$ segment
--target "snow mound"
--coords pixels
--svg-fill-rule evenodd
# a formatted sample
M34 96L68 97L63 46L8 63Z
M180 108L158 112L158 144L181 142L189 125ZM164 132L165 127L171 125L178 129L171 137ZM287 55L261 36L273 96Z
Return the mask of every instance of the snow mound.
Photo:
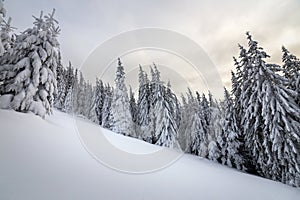
M138 174L123 173L112 169L101 164L90 155L83 146L74 126L74 119L69 115L55 111L53 116L48 117L44 120L33 114L26 114L8 110L0 110L0 199L33 200L51 200L55 199L72 200L125 199L131 200L138 199L217 199L230 200L234 199L253 200L265 199L280 200L287 200L298 199L300 195L299 189L258 177L245 174L198 157L189 155L185 155L168 167L152 173ZM109 140L120 148L129 152L142 153L154 151L162 148L129 138L101 129ZM88 126L95 126L89 122L81 121Z

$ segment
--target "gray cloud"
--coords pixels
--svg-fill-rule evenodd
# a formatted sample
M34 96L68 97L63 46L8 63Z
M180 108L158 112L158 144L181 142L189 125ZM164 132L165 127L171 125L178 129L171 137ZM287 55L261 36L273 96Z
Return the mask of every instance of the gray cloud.
M299 56L300 54L300 42L299 38L300 30L300 2L297 0L248 0L244 1L234 0L225 1L217 0L188 0L184 1L174 0L153 1L139 0L118 1L116 0L89 0L85 1L63 0L28 0L26 1L6 1L5 5L8 11L8 15L13 16L13 23L21 31L31 25L32 20L31 15L33 14L38 15L41 9L50 12L54 6L57 10L57 17L60 23L62 30L60 39L64 62L67 63L70 59L75 66L80 66L84 61L92 50L100 44L113 36L125 31L145 27L156 27L165 28L179 32L187 36L202 46L217 67L224 83L228 87L230 87L230 71L233 67L232 56L238 56L238 51L237 44L241 43L245 46L247 42L244 33L250 30L254 37L267 52L271 57L270 62L280 62L281 56L281 45L285 45L290 51Z

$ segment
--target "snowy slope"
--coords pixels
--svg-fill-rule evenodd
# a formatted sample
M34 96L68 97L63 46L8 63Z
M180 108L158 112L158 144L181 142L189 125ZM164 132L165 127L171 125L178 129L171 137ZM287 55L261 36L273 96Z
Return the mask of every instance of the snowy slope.
M152 173L140 174L123 173L102 165L87 152L74 128L73 118L66 114L56 111L54 115L44 120L32 114L24 114L0 109L0 200L55 200L59 199L66 200L131 199L203 199L207 200L216 199L246 199L257 200L261 199L284 200L300 199L300 189L293 188L279 183L242 173L195 156L185 155L168 167ZM144 154L157 151L162 148L116 134L101 129L112 143L125 151ZM90 122L81 121L87 126L94 126Z

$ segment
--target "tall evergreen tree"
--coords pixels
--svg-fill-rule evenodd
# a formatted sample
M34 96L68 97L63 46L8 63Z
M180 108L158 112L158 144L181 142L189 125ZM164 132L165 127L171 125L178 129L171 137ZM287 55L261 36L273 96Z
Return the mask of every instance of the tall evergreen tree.
M75 70L73 82L72 93L72 104L73 112L75 115L78 111L78 94L79 88L78 73L78 69L76 68Z
M233 100L230 95L226 88L224 88L224 123L223 122L224 137L226 140L225 144L225 148L222 149L222 156L223 154L222 164L226 164L230 167L234 167L240 170L244 169L243 168L243 159L241 155L241 144L239 140L238 130L236 118L234 112L233 104Z
M54 9L53 13L44 17L42 12L39 18L35 18L34 27L28 29L16 37L16 41L12 51L4 53L0 64L0 82L2 82L1 89L1 98L6 98L9 105L6 105L17 111L26 112L30 111L44 118L46 114L51 114L53 105L54 95L56 91L56 69L61 61L59 57L59 44L57 40L59 29L56 25L57 22L54 18Z
M72 96L73 87L71 87L67 90L65 100L64 102L63 109L62 111L70 114L73 114L73 98L72 100L73 94Z
M157 139L156 144L162 146L164 146L176 149L180 149L180 146L177 139L178 133L178 129L176 123L176 122L173 117L171 112L169 103L167 102L165 98L160 98L155 106L155 109L158 113L156 117L156 130L155 135Z
M263 82L266 78L262 72L266 67L265 58L269 57L261 48L257 46L257 42L253 41L249 33L247 34L249 49L245 54L242 54L244 52L243 49L241 51L242 59L249 61L244 63L243 63L242 67L245 74L243 78L242 93L242 102L243 112L241 124L245 138L245 143L246 147L251 153L252 162L255 163L256 171L261 175L267 174L268 170L267 163L271 161L270 142L269 134L263 131L264 129L264 123L262 115L261 116L263 103L262 100L264 94L262 90L262 86Z
M297 149L300 141L300 109L295 100L297 94L291 89L286 87L289 81L277 74L272 69L276 68L268 64L262 73L267 77L264 81L263 86L263 91L265 95L262 99L263 103L262 110L262 114L265 126L264 128L264 132L269 133L270 145L271 158L268 161L267 172L265 172L265 176L284 183L299 187L300 185L300 162L298 157L299 153L299 149Z
M190 151L192 154L199 155L203 155L201 150L200 150L203 137L203 136L205 133L205 131L203 127L203 122L200 116L201 116L200 112L199 107L191 113L188 113L193 115L193 117L191 121L191 129L190 127L191 135L191 144Z
M111 113L113 121L112 131L125 135L131 136L135 136L133 125L132 117L130 111L130 107L129 100L125 83L125 75L124 68L122 64L120 59L118 59L118 65L116 74L115 83L116 86L114 91L112 103L111 108Z
M181 147L181 149L188 153L190 152L189 145L189 143L190 137L185 134L187 134L189 135L186 131L188 125L187 125L189 121L188 119L191 115L191 113L187 112L188 108L189 108L189 104L187 102L186 98L183 94L181 95L182 101L181 114L181 118L180 123L178 135L179 135L178 137L179 143Z
M85 116L90 120L96 123L98 123L98 119L96 115L95 107L96 107L95 97L96 95L95 90L92 85L88 82L85 85L84 94L85 92L84 98L85 96L84 103L84 116Z
M65 109L63 107L65 103L66 93L66 71L60 62L60 65L57 66L56 75L57 73L57 79L56 77L57 83L57 91L54 97L54 107L60 110L61 110ZM58 56L61 57L61 55Z
M14 40L12 33L15 28L11 26L11 22L12 20L10 16L6 22L5 16L6 18L6 10L2 1L0 3L0 56L1 56L8 50L12 47Z
M198 145L196 144L200 144L201 141L200 134L197 129L197 117L194 115L198 115L199 107L199 106L190 88L188 88L187 97L187 105L185 106L185 110L182 112L186 113L183 116L184 122L181 124L185 126L184 128L185 144L186 148L185 151L189 153L196 154L197 156L198 152Z
M129 102L130 106L130 110L133 122L135 123L137 120L137 106L133 91L132 90L131 85L130 87L130 92L129 90L130 98Z
M218 102L215 101L212 95L209 90L208 97L209 95L209 115L210 113L208 128L208 137L209 143L213 143L208 145L209 149L209 155L210 159L221 162L221 159L225 151L226 139L224 135L223 128L223 121L224 119L222 115L222 112L219 106ZM214 148L212 149L209 148ZM220 157L215 157L218 156Z
M284 73L285 78L289 79L288 80L288 87L297 93L296 98L295 100L299 107L300 107L300 61L296 56L292 54L284 47L282 47L282 50L283 54L282 58Z
M158 138L157 132L158 133L160 132L158 131L157 130L157 122L160 120L157 120L158 111L157 110L159 107L161 103L161 102L158 101L162 101L165 90L164 91L163 83L160 79L160 73L157 68L155 64L154 65L154 71L153 69L150 65L150 67L152 78L150 86L150 119L149 130L151 134L152 143L154 144L157 142Z
M96 80L95 93L95 110L98 122L99 122L99 125L102 125L102 116L104 103L105 95L104 86L102 80L101 80L97 78Z
M139 134L142 139L148 142L152 141L151 133L149 129L150 119L150 87L148 78L146 72L144 72L141 65L139 67L139 90L137 106L137 117L136 122L140 130L139 129L140 134Z
M251 154L252 161L255 165L257 172L262 176L276 180L280 179L285 182L296 186L297 182L295 177L299 177L299 161L297 161L297 150L296 145L299 140L299 108L292 97L295 93L286 87L286 79L275 73L279 67L267 63L263 60L269 56L264 52L262 48L257 46L257 42L252 39L251 35L247 33L248 42L249 48L247 52L242 49L241 58L242 59L241 66L243 73L241 89L241 103L243 113L241 123L245 140L245 144Z
M180 134L182 134L184 138L183 137L184 140L185 152L191 153L195 153L196 155L196 151L191 150L194 148L192 147L194 140L193 142L193 137L192 133L194 133L194 130L192 130L192 125L193 121L194 113L196 113L199 108L198 107L197 103L193 94L190 88L188 88L187 97L187 102L184 97L183 100L183 102L185 106L184 105L184 109L182 112L182 120L180 128Z
M168 81L166 89L166 95L165 93L166 100L170 106L170 110L173 117L176 123L177 127L181 126L180 125L181 116L180 103L171 88L171 84L170 81Z
M11 48L13 47L14 43L14 38L12 34L13 30L17 28L12 27L11 24L12 19L10 17L7 22L4 19L1 23L0 21L1 28L0 33L1 42L0 40L0 56L4 54L7 51L12 50Z
M104 88L104 96L102 112L101 117L102 121L101 123L102 127L106 128L111 130L112 128L112 123L111 110L111 106L113 95L113 90L108 83Z
M201 142L199 151L199 155L202 157L207 157L208 155L208 146L209 142L208 133L209 126L211 115L208 102L206 98L205 94L202 94L202 100L200 106L200 117L202 121L203 131L204 129L204 134L201 135Z

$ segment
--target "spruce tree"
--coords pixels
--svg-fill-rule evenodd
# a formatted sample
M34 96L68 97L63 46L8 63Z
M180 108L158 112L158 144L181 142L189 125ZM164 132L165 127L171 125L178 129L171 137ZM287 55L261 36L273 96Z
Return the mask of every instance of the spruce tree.
M62 65L61 63L57 68L57 79L56 77L57 83L57 93L55 94L54 103L54 107L60 110L64 110L63 106L64 106L66 95L66 71ZM60 55L59 57L61 57Z
M192 113L193 115L191 127L191 143L190 152L193 154L197 155L201 155L202 152L200 150L201 144L202 142L203 134L205 134L205 131L202 125L202 120L201 120L199 111L197 112L196 110Z
M243 73L242 79L240 104L242 109L242 117L241 124L242 132L245 140L245 146L250 153L251 159L256 168L256 171L262 176L287 183L293 185L297 185L297 180L299 176L299 161L297 158L298 151L296 147L299 140L299 106L294 102L295 93L290 89L286 87L287 80L277 73L279 66L266 63L264 59L269 57L260 46L258 48L257 42L252 39L251 35L247 33L248 44L249 46L248 52L241 48L241 59L240 66Z
M120 59L118 59L118 65L116 73L115 84L115 88L112 101L111 109L112 121L113 119L112 129L113 131L124 135L131 136L135 136L132 118L130 111L130 107L129 100L125 83L125 75L124 68L122 64Z
M210 113L208 129L208 140L211 145L209 144L209 150L210 158L216 161L223 162L220 160L224 159L225 152L226 146L226 139L224 135L223 126L223 121L224 119L222 115L222 112L219 106L218 102L216 102L213 98L212 94L209 91L209 113ZM210 149L210 148L214 148L212 149ZM215 157L218 156L220 157Z
M95 93L95 110L98 122L99 122L99 125L102 125L102 116L104 103L105 95L104 90L104 86L102 80L101 80L97 78L96 80Z
M6 22L5 16L6 18L6 10L2 1L0 3L0 56L2 56L6 51L10 50L14 42L14 39L12 33L15 28L11 26L11 22L12 20L10 16Z
M292 89L286 87L288 80L273 72L274 67L269 64L263 70L263 74L267 77L264 81L262 89L265 95L262 99L263 100L262 113L265 125L264 132L269 133L270 145L271 158L268 161L267 172L265 172L266 176L278 181L299 187L300 185L300 163L298 158L299 152L298 146L300 139L300 109L295 101L296 95Z
M39 18L35 18L34 27L28 29L16 37L15 45L13 47L12 51L5 52L1 60L0 70L1 94L1 98L4 98L8 99L6 107L9 107L17 111L24 112L30 111L44 118L46 114L51 114L57 85L56 82L56 69L61 61L59 55L59 44L57 40L59 29L56 25L57 22L54 18L54 9L52 13L45 17L42 12Z
M73 98L72 100L73 94L72 96L73 92L72 94L73 87L71 87L67 90L65 100L64 102L63 109L62 111L70 114L73 114Z
M85 92L84 98L85 96L84 103L84 116L85 116L90 120L96 123L98 123L98 119L96 115L95 107L96 107L95 97L96 95L94 87L88 82L85 85Z
M158 109L161 103L161 102L158 101L162 101L165 90L164 89L163 83L160 79L160 73L157 68L155 64L154 65L154 70L150 65L151 74L152 78L150 86L150 119L149 130L151 134L152 143L154 144L157 142L158 138L157 132L158 133L160 132L158 131L157 130L157 122L160 120L157 120L157 117L159 113L157 109Z
M167 102L165 98L160 98L162 99L159 99L155 107L155 109L158 113L156 117L156 130L155 135L157 139L156 143L157 145L169 147L169 148L180 149L180 146L177 139L178 133L178 129L176 123L176 122L173 117L171 112L169 103Z
M243 159L241 155L241 144L239 140L239 135L237 123L235 115L233 110L234 110L233 100L226 88L224 88L224 119L223 123L224 137L226 140L225 144L225 148L222 151L223 156L222 163L227 165L230 167L234 167L240 170L244 169L243 168Z
M133 91L132 90L131 85L130 87L130 92L129 90L130 98L129 102L130 106L130 110L133 122L136 123L137 119L137 106Z
M111 130L112 128L112 123L111 110L111 106L113 95L113 90L108 83L104 88L104 96L102 112L101 117L102 121L101 123L102 127L106 128Z
M188 108L183 112L186 112L189 117L190 118L187 118L188 121L186 129L186 134L184 134L188 137L187 144L189 148L187 152L189 152L193 154L198 155L204 158L207 158L208 154L208 149L209 139L208 135L209 133L208 129L209 127L210 111L209 107L208 102L204 94L203 94L201 99L199 92L196 92L197 96L196 99L193 95L190 89L188 89Z
M184 129L185 143L186 148L185 151L193 154L198 155L198 148L201 141L200 140L200 134L198 130L197 117L194 115L199 115L198 111L200 110L199 105L196 100L190 88L188 88L187 97L187 101L184 112L185 113L183 116L184 122L182 122L182 125L186 124L185 125Z
M75 113L78 115L84 116L85 114L85 92L86 82L81 71L79 71L79 81L76 88L76 100L75 98L72 100L76 101Z
M72 93L72 102L73 114L76 114L78 110L78 94L79 88L78 73L78 69L76 68L75 70L73 82Z
M292 54L284 47L282 47L283 57L282 55L283 69L285 78L289 79L288 80L288 87L297 93L296 96L295 100L299 107L300 105L300 61L296 56Z
M177 127L181 126L180 125L181 116L180 107L181 107L180 103L171 88L171 84L170 81L168 81L166 89L166 95L165 93L166 100L170 106L170 110L173 117L176 123Z
M187 97L187 102L185 102L185 98L183 98L184 105L185 103L184 110L183 119L181 124L182 128L180 128L180 132L181 130L184 137L185 141L184 147L185 145L185 152L196 154L197 154L197 151L193 151L193 138L196 138L191 134L195 132L194 131L192 126L193 121L194 113L197 113L197 111L199 108L196 101L194 96L190 88L188 88Z
M186 98L182 93L181 97L182 101L181 113L181 117L179 129L178 134L179 134L178 139L180 145L182 150L183 150L188 153L190 152L189 145L189 143L190 137L186 135L187 133L186 131L188 122L190 121L188 119L191 115L191 113L187 112L188 108L189 108L189 104L187 102ZM188 135L190 135L189 133Z
M139 89L137 107L137 117L136 122L138 126L139 130L139 134L141 138L142 139L148 142L152 142L151 133L149 129L150 119L150 87L146 72L144 72L141 65L139 67Z
M75 80L77 80L76 76L74 73L74 69L71 63L70 61L69 64L66 70L64 70L64 79L66 79L62 82L64 82L64 92L62 89L61 94L60 101L64 103L63 110L64 110L69 113L74 111L73 110L72 105L73 90L75 82ZM69 94L69 98L68 96ZM67 99L68 97L68 101ZM70 101L71 99L72 101ZM71 111L70 109L71 107Z

